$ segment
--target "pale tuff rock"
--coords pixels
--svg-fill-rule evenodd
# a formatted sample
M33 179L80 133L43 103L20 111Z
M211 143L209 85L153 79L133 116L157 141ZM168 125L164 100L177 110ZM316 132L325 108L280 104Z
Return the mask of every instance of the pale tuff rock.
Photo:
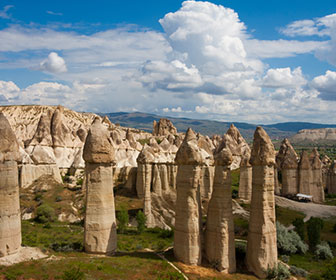
M56 147L73 147L73 141L71 138L71 132L67 125L65 123L64 117L63 115L64 111L64 107L60 106L58 106L54 112L52 117L51 124L51 131L53 142L53 146Z
M195 133L193 132L191 128L189 128L186 133L186 135L178 151L177 151L175 160L176 164L181 165L199 165L203 163L203 160L200 148L198 147Z
M50 125L51 119L51 113L49 110L48 114L42 114L38 123L34 136L30 142L29 145L33 145L32 146L36 145L49 146L51 147L53 145L53 141L51 135L51 129Z
M162 194L162 188L160 175L158 166L159 165L155 164L153 166L153 193L158 194L156 195L161 196Z
M327 189L329 194L336 194L336 160L335 162L334 160L329 169L327 181Z
M163 118L159 120L159 122L154 121L153 124L153 130L152 134L155 136L166 136L169 134L177 135L177 130L174 126L170 120Z
M321 162L319 154L316 148L315 148L312 153L310 158L311 162L312 170L312 174L311 189L313 197L313 201L317 203L321 203L324 202L325 197L324 195L324 191L322 175L322 162Z
M298 157L294 149L290 143L288 139L283 139L281 146L276 158L277 166L281 170L282 174L282 195L293 195L298 193Z
M328 175L329 169L332 163L331 159L326 155L324 155L321 161L322 161L322 180L325 191L326 190L328 189Z
M211 196L213 190L213 186L214 174L215 170L214 166L203 166L202 169L200 181L200 190L201 194L202 202L205 201L206 204L209 200Z
M100 118L97 117L94 121L89 131L84 147L83 155L85 162L92 163L112 163L114 160L115 153L112 145L112 141L109 134L108 130L102 125Z
M260 126L255 131L250 163L252 164L252 172L253 174L251 208L249 225L248 240L246 259L248 270L252 272L260 278L265 278L267 269L277 266L277 243L275 219L274 183L275 150L271 141L267 134Z
M155 161L154 152L152 148L145 144L137 159L138 167L137 175L136 188L137 194L139 198L144 198L145 194L145 189L149 187L150 189L152 174L152 163Z
M19 146L14 133L12 130L10 125L3 113L0 113L0 145L0 162L9 161L18 161L20 158Z
M230 151L225 148L215 156L215 173L213 191L212 196L209 202L205 237L205 251L206 257L210 264L216 264L216 269L223 272L230 273L234 273L236 269L234 227L232 209L231 186L231 175L230 166L232 162L232 156Z
M249 154L250 152L250 148L248 144L242 136L237 128L232 124L231 125L227 132L223 137L218 147L217 151L219 151L224 148L228 148L231 152L232 153L233 161L231 167L231 169L235 169L239 168L241 159L244 154Z
M93 253L110 253L116 250L117 244L116 224L113 187L113 173L112 164L114 160L114 149L107 128L101 122L99 118L96 118L89 131L84 148L84 157L86 164L85 170L86 174L86 192L87 196L86 203L84 242L86 252Z
M175 160L178 165L177 179L176 186L177 191L176 210L174 240L174 252L176 259L186 264L197 265L201 263L201 204L199 182L201 171L202 157L200 153L200 149L197 146L196 136L192 130L188 129L184 140L176 155L176 159Z
M18 169L17 162L19 158L19 145L8 121L4 115L0 112L0 195L1 199L0 210L0 257L2 257L16 253L17 253L21 245L21 221L19 197Z
M151 199L151 193L152 171L152 164L154 163L155 159L154 153L153 149L149 146L145 145L139 155L137 160L138 164L138 169L136 187L138 197L144 199L144 213L146 217L146 223L147 227L154 227L154 222L152 214Z
M316 141L321 140L328 141L326 140L335 141L336 139L336 128L322 128L320 129L304 129L299 131L296 135L292 137L292 141L294 142L307 141Z
M311 165L309 159L308 155L306 151L303 151L301 155L300 161L299 164L299 193L309 195L312 193L310 187L311 187L312 175Z
M240 169L239 186L238 195L240 199L245 200L248 202L252 201L251 200L252 190L252 167L249 162L250 158L250 154L244 154L242 160L241 159Z

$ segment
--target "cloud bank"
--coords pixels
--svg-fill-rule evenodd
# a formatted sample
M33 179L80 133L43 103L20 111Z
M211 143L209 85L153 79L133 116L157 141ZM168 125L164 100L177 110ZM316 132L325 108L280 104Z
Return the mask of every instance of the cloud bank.
M330 122L330 113L335 112L335 97L336 73L328 69L324 75L308 78L303 67L273 67L264 61L271 58L283 59L303 55L312 55L335 66L336 32L335 15L295 22L289 24L280 31L290 39L268 40L259 40L252 35L234 10L208 2L194 1L185 1L179 10L167 14L159 21L162 27L162 32L131 26L120 27L89 34L83 34L72 29L33 25L28 26L12 25L0 31L0 70L26 69L47 73L49 80L44 79L25 87L19 87L15 81L0 81L0 104L62 104L74 109L100 112L123 111L141 111L161 113L177 116L233 121L242 121L258 123L271 123L283 121L305 121ZM302 35L308 40L296 39Z

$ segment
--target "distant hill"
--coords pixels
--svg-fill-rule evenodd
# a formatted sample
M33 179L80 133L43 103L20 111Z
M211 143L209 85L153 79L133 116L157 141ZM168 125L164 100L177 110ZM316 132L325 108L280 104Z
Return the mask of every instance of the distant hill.
M113 123L118 123L123 126L136 128L151 132L153 127L153 120L157 121L161 118L166 118L170 119L179 132L185 132L189 126L190 127L197 132L210 136L214 134L225 134L232 122L224 122L208 120L200 120L184 118L178 118L168 117L145 113L137 112L132 113L122 112L117 112L115 113L108 113L106 114ZM285 137L290 137L296 134L300 130L305 129L328 128L336 128L336 125L319 124L315 123L299 122L287 122L285 123L278 123L270 125L262 125L272 139L281 139ZM255 129L257 125L241 122L233 122L233 123L247 140L251 140Z

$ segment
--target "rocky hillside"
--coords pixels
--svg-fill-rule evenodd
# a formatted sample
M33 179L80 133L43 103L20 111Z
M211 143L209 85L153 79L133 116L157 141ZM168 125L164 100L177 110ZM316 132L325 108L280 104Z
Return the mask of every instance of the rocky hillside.
M168 117L179 132L185 132L190 127L195 131L205 135L210 135L217 134L222 135L226 133L232 122L225 122L208 120L199 120L184 118L178 118ZM136 128L151 132L153 126L153 122L163 118L163 116L138 112L130 113L119 112L115 113L110 113L106 114L113 123L118 123L123 126ZM283 138L287 138L294 135L299 131L303 129L335 128L336 128L336 124L323 124L303 122L287 122L285 123L280 123L268 125L262 125L270 137L274 139L282 140ZM258 125L240 122L233 122L233 123L239 130L245 139L250 140L253 138L253 134L257 126Z
M336 144L336 128L323 128L319 129L305 129L301 130L295 135L291 138L291 141L296 144L317 144L315 143L324 144Z

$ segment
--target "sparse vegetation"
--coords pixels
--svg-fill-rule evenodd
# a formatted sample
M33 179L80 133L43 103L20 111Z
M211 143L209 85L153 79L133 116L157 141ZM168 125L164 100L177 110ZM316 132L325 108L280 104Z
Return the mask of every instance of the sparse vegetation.
M308 250L308 246L302 241L300 237L295 231L289 230L278 222L277 223L276 225L277 229L277 243L278 249L280 254L291 255L297 253L301 254L305 254Z
M120 233L124 233L127 227L129 221L129 217L128 212L125 207L121 207L123 208L117 213L117 218L119 223L118 224L118 230Z
M289 279L291 274L290 273L289 269L284 265L281 263L279 263L276 267L268 269L267 272L267 279L276 280L282 280Z
M323 227L324 223L322 219L313 217L307 222L307 227L308 241L310 250L315 250L316 246L320 243L321 239L321 231Z
M47 204L43 204L39 206L36 211L36 216L35 220L40 223L42 223L53 222L55 219L56 218L54 209L49 205Z
M316 246L316 249L314 253L315 257L320 260L324 260L331 259L333 258L333 254L331 249L328 243L326 242L322 242Z
M145 214L141 211L139 210L137 213L136 218L137 224L138 222L137 229L139 234L143 233L145 229L146 219Z

